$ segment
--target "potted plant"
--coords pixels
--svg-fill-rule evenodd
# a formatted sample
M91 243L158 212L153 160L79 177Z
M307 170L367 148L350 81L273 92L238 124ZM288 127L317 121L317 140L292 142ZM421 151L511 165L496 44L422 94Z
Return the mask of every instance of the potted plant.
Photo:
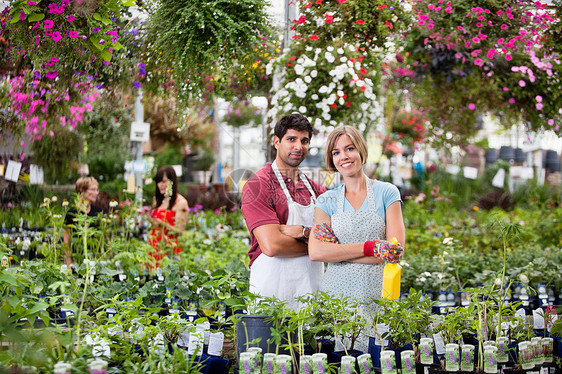
M382 351L387 350L395 351L397 369L401 369L401 363L400 356L401 352L408 350L414 350L414 359L416 363L420 363L420 354L418 345L421 331L425 331L431 322L432 316L432 308L435 303L427 296L420 291L411 288L406 296L398 301L390 301L382 299L373 299L373 302L379 305L381 309L376 320L376 324L383 323L388 327L388 331L382 332L378 337L379 341L389 340L388 347L376 344L377 339L370 337L369 348L373 362L375 368L380 368L380 355Z

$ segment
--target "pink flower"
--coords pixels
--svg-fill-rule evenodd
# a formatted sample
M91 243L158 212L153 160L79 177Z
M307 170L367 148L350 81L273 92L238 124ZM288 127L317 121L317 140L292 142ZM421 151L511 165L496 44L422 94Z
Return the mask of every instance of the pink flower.
M79 37L79 33L75 31L69 30L67 33L69 37L74 38Z
M461 31L465 29L461 26L458 26L457 29Z
M503 87L503 91L509 91L509 88L507 87Z
M430 4L429 3L428 8L432 10L435 9L435 5L434 4Z
M504 38L500 38L499 40L498 38L498 44L503 44L505 40Z
M554 124L554 120L553 119L549 119L548 121L548 125L553 126Z
M57 71L47 71L46 73L46 77L49 79L55 79L57 76Z
M536 97L536 101L540 103L541 101L542 103L543 98L542 100L542 96L538 95Z
M536 105L536 109L538 110L542 110L543 106L543 104L541 103L537 103Z
M509 28L508 27L506 24L502 24L501 27L502 30Z
M434 24L433 23L429 23L427 26L428 29L433 29L434 28Z
M51 37L52 37L53 41L57 42L61 40L62 38L62 37L58 31L54 32L53 33Z
M508 100L510 104L514 104L515 103L515 99L513 98L511 98Z
M520 87L524 87L526 86L526 82L523 80L521 80L517 83L519 83Z
M451 12L452 14L452 7L447 7L446 9L445 7L445 12L450 14Z
M479 16L477 19L481 21L485 19L485 17L483 16Z
M510 61L512 58L511 54L507 53L505 57L507 61Z
M480 66L484 65L483 64L483 60L480 58L478 58L474 61L475 65Z
M27 5L33 5L31 6L36 5L37 5L37 2L35 1L28 0L27 3Z
M75 20L75 16L71 14L71 15L68 16L67 19L68 22L73 22Z
M48 20L48 19L44 21L44 28L47 29L51 29L53 26L54 25L52 20Z
M476 37L474 37L473 39L472 37L472 42L474 43L478 43L480 42L480 38Z
M476 24L477 27L482 27L482 23L479 22L477 23Z
M503 12L503 10L498 10L496 13L498 16L502 14Z
M471 110L475 110L475 104L471 103L468 105L469 110L470 109Z

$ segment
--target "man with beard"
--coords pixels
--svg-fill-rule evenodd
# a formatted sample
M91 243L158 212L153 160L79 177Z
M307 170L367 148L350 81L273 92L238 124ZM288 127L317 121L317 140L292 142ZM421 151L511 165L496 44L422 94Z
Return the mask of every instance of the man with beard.
M323 273L323 263L310 261L307 243L314 217L314 209L316 198L327 190L322 185L309 179L299 170L299 166L307 156L313 129L307 118L299 114L290 114L281 118L275 125L273 141L277 152L274 163L268 163L248 180L243 188L241 209L250 232L252 244L249 251L250 263L250 291L261 296L274 296L286 302L288 307L296 310L299 306L294 298L319 290Z

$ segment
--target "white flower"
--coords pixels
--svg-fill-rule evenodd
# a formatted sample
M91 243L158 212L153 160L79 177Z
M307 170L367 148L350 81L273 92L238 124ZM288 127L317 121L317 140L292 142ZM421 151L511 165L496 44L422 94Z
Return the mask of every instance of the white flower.
M323 93L328 93L329 91L328 92L328 87L324 85L320 87L318 91L318 92L322 94Z
M425 282L427 279L425 277L421 277L417 280L420 282Z
M425 273L424 271L421 275L425 277L431 277L431 273L426 271Z
M344 49L340 47L340 48L337 49L337 51L339 54L343 54L344 53Z
M322 124L322 120L320 118L316 118L315 121L314 126L317 127L321 126Z
M305 114L307 110L305 106L300 106L299 108L299 112L304 114L304 112Z
M347 57L343 56L341 57L340 58L340 62L345 63L347 61Z
M500 278L496 278L494 284L496 285L494 286L501 287L502 283L502 279Z
M317 94L313 94L312 96L311 94L311 99L316 101L317 99L318 101L319 97Z
M335 61L335 57L329 52L325 52L325 58L327 62L332 63Z
M303 65L299 64L298 64L296 65L295 65L294 69L296 74L301 76L304 71L305 70Z
M332 52L334 49L334 47L332 46L328 46L326 49L327 51Z
M111 202L110 200L109 206L113 208L117 206L118 206L118 202L114 200L112 200Z
M57 196L52 196L51 200L54 202L58 201L57 200Z
M443 244L446 245L453 242L453 238L449 237L448 237L443 240Z
M447 256L450 254L446 251L443 251L443 256Z
M62 203L62 206L68 206L69 204L70 203L66 200L65 199Z
M317 73L318 74L317 70L313 70L310 72L310 76L313 78L317 77Z
M304 80L306 83L310 83L312 82L312 78L309 76L305 76Z
M520 274L519 276L519 280L524 284L528 284L529 282L529 280L527 276L523 274Z

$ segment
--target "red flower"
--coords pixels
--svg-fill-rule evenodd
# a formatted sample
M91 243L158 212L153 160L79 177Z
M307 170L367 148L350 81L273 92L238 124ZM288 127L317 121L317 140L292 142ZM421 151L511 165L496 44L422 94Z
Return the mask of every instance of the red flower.
M384 5L380 5L376 8L381 9L387 8L387 5L386 5L382 4Z
M322 0L317 0L316 3L317 4L321 4Z
M360 25L365 24L365 21L364 21L360 19L356 20L356 23Z
M363 68L362 69L361 67L360 72L365 75L367 74L367 71Z
M295 40L300 38L302 36L300 34L296 34L292 36L292 40L293 38Z
M337 105L335 102L332 104L331 105L332 108L336 108L337 106ZM339 1L341 0L337 0Z
M312 2L310 2L304 5L305 9L307 7L311 7L312 6Z
M318 40L319 38L318 36L314 34L314 35L309 36L309 39L312 40Z
M393 29L393 27L392 23L388 22L390 21L385 20L385 24L391 29Z
M328 23L329 24L333 22L333 16L328 14L325 14L325 23Z
M296 56L293 56L289 58L289 61L295 60L296 58Z
M337 1L341 4L343 4L348 1L346 0L339 0Z

